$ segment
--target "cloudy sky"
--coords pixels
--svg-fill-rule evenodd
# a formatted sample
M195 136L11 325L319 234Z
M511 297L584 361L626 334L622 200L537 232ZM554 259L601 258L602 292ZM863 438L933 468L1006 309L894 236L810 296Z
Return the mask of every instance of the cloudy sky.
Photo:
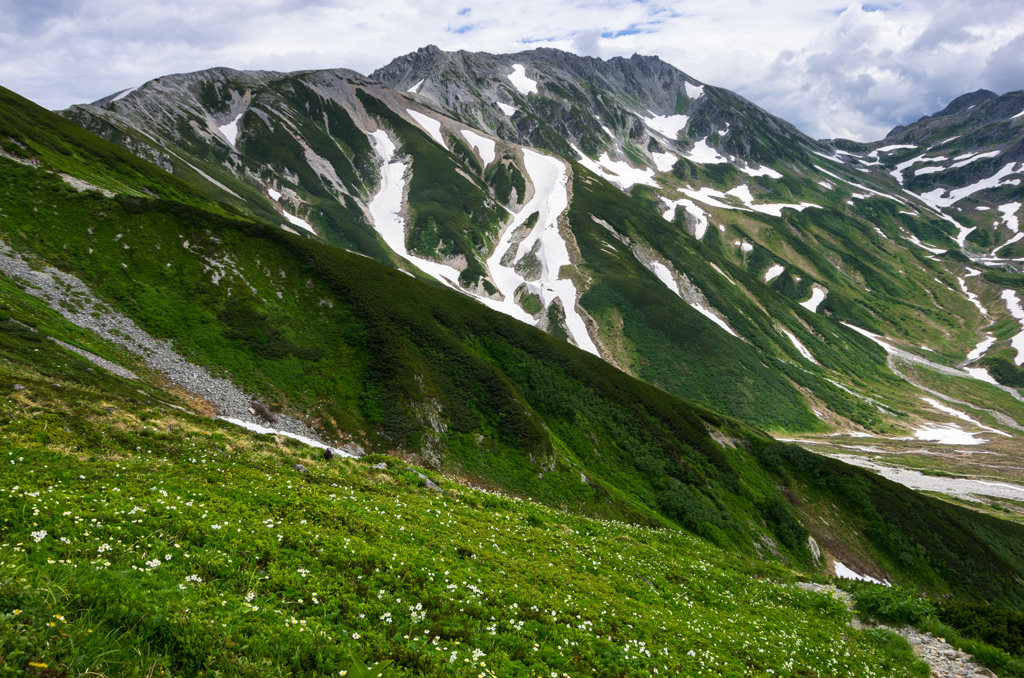
M357 0L0 0L0 84L52 109L93 100L162 75L219 66L281 70L344 67L367 73L400 55L425 45L499 53L549 46L601 58L637 53L657 55L704 83L731 88L814 136L879 140L893 126L938 110L959 94L985 87L999 93L1024 89L1024 4L1018 0L908 0L876 5L849 4L843 0L621 0Z

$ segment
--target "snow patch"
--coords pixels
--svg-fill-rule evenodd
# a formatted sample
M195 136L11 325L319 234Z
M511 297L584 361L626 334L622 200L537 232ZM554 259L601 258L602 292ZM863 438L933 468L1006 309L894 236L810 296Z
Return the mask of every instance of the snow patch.
M917 145L907 145L895 144L897 145L892 145L881 147L869 153L869 157L877 158L879 153L888 153L895 150L904 149L908 149L917 148Z
M962 291L965 295L979 310L983 316L988 316L988 312L981 304L977 295L969 291L966 285L966 282L964 278L957 278L958 283ZM980 353L978 357L972 358L968 357L969 361L980 357Z
M512 73L507 76L510 81L519 92L524 95L528 95L532 93L536 94L538 92L537 81L527 77L525 73L525 67L520 64L514 64Z
M720 318L708 309L696 303L688 302L690 306L713 322L734 337L739 338L735 331L730 327Z
M284 210L282 210L284 218L294 225L304 229L313 234L316 235L315 229L306 221Z
M989 442L989 440L978 438L979 434L965 431L955 425L940 425L926 426L914 430L914 439L949 445L977 445Z
M684 82L687 95L691 100L695 100L701 97L704 93L704 85L694 85L688 82Z
M297 440L309 446L321 449L327 449L329 446L313 439L308 437L277 429L270 428L238 419L227 417L217 417L222 420L260 434L270 434L282 436ZM331 448L335 455L356 458L352 455L348 454L335 448Z
M904 184L903 172L915 164L920 163L934 163L949 160L944 156L938 156L930 158L923 154L916 157L898 164L890 173L900 184Z
M407 90L407 92L412 93L418 93L420 88L424 82L424 79L421 79L414 85Z
M672 291L678 296L681 296L679 288L677 283L668 267L661 263L656 261L651 264L656 276Z
M1024 310L1014 290L1004 289L1000 295L1006 303L1008 309L1013 317L1024 325ZM1015 365L1020 366L1024 360L1024 329L1011 339L1011 347L1015 349L1017 353L1015 360Z
M656 276L672 291L694 309L710 320L732 336L740 338L732 328L721 318L711 310L696 302L683 298L677 283L668 267L659 262L652 262L651 266Z
M671 222L674 216L677 207L683 207L687 214L693 217L696 222L693 236L698 240L701 240L705 234L709 224L708 219L708 215L690 200L685 198L673 201L663 196L661 199L668 207L662 217Z
M652 186L657 186L653 179L654 171L649 168L640 169L632 166L628 162L612 160L606 150L597 161L594 161L573 144L572 149L580 156L580 163L595 173L611 182L616 184L625 189L635 184L642 184Z
M706 143L707 137L695 142L693 149L688 153L683 154L687 159L700 164L719 164L729 162L727 158L719 155L717 151Z
M516 107L506 104L500 102L496 102L497 105L502 111L505 115L510 117L514 115L518 110Z
M884 583L868 575L862 575L857 573L836 559L834 562L835 573L837 578L865 581L877 584L881 584Z
M523 153L525 168L535 188L535 194L505 229L487 264L495 285L504 298L503 302L481 299L485 303L534 325L534 319L513 302L516 289L525 284L529 292L538 296L546 309L556 299L560 300L565 314L568 333L578 347L595 355L600 355L588 333L585 322L576 307L577 291L573 280L559 278L561 267L571 265L567 244L559 231L558 218L568 208L567 177L565 165L558 159L524 148ZM539 243L536 255L541 264L540 278L536 281L526 281L513 267ZM519 242L511 265L502 265L502 260L511 249L513 235L534 212L538 214L537 222L528 235Z
M973 378L998 386L999 384L990 374L985 368L964 368L964 371L971 375Z
M748 166L742 166L744 167L737 166L737 169L746 174L753 177L762 176L767 176L774 179L781 179L784 175L769 167L765 166L755 169Z
M801 211L809 207L821 207L811 203L803 203L799 205L789 204L756 204L748 186L744 184L733 188L724 193L706 186L697 191L691 189L683 188L679 190L689 197L712 207L743 211L754 211L774 216L781 217L782 209L787 208ZM730 196L739 199L746 207L740 207L722 202L717 198L726 198Z
M810 352L799 340L794 334L785 328L780 328L783 333L788 337L803 357L813 363L818 364Z
M1015 233L1018 232L1019 226L1019 222L1016 213L1021 208L1021 203L1015 202L999 206L998 209L1002 214L1002 219L1007 228Z
M218 127L221 133L233 149L235 148L239 132L237 124L244 113L244 111L238 114L232 121L224 125Z
M686 125L688 121L688 116L684 115L660 116L648 111L652 117L648 118L643 118L645 124L650 128L673 140L677 138L678 134Z
M405 109L421 128L428 132L429 135L443 147L448 150L441 132L441 122L423 113L410 109Z
M116 102L126 97L139 88L140 87L131 87L121 92L110 101L110 103Z
M768 269L765 274L764 278L765 282L769 282L773 280L783 273L785 269L785 267L781 265L775 264Z
M495 150L495 141L470 130L462 130L462 134L469 143L471 147L474 146L484 165L485 168L494 161L496 155Z
M921 399L935 409L959 419L972 424L984 430L1008 437L1012 437L1011 435L999 430L984 425L963 412L947 406L933 398L923 397Z
M815 312L820 304L827 297L827 290L819 286L812 287L812 295L810 299L800 303L800 305L812 312Z
M282 195L280 192L272 188L268 188L267 191L268 195L271 199L275 201L279 201Z

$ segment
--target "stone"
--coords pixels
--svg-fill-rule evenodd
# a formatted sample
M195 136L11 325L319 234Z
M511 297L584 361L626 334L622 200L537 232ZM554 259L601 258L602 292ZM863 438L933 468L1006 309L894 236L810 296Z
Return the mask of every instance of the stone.
M302 464L296 464L292 469L298 472L303 473L307 470L306 469Z
M13 389L17 391L20 391L25 389L24 385L18 384L14 384Z
M325 460L330 460L336 456L337 456L337 452L333 448L328 447L324 451L323 455Z
M387 465L384 461L374 465L370 468L381 470L387 470Z
M423 474L418 472L418 477L425 481L427 489L433 491L437 492L441 492L442 490L439 486Z
M364 449L361 445L357 444L346 444L341 447L341 451L351 456L358 458L364 456L366 453Z

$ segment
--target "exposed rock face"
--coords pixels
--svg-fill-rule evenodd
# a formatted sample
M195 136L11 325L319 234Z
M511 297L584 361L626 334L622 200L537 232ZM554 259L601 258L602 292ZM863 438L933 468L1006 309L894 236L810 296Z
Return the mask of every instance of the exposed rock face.
M689 120L686 136L694 140L703 138L735 157L764 163L801 148L814 148L820 145L789 124L730 91L706 86L656 56L615 57L606 61L547 48L512 54L495 55L462 51L445 52L432 45L400 57L372 73L369 77L401 92L415 88L415 93L455 112L463 120L507 140L530 146L565 152L565 140L592 156L606 150L615 152L608 133L654 153L675 147L685 150L692 144L684 137L678 145L672 139L652 133L643 118L686 114ZM524 94L508 77L517 65L522 66L526 77L537 82L537 93ZM511 116L499 104L517 109ZM746 124L735 124L738 114ZM556 141L551 131L563 138Z

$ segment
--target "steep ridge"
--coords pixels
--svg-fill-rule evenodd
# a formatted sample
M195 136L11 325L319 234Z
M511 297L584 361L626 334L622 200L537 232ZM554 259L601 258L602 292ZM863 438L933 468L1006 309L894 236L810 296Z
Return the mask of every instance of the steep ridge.
M171 168L238 209L433 280L596 353L631 374L774 431L872 430L883 436L936 424L935 411L921 405L920 390L888 369L883 348L851 327L949 368L962 364L980 399L994 376L1006 384L1017 378L1016 351L1004 332L975 355L995 324L1012 322L1013 304L988 302L1010 284L956 254L978 235L959 213L902 186L889 159L905 149L814 141L735 94L699 82L653 56L603 61L546 49L510 55L447 53L431 46L402 57L366 78L348 71L241 74L223 69L163 79L64 114L130 148L148 144L170 158L191 158ZM542 215L539 182L527 167L528 156L565 163L567 210ZM384 173L391 173L391 204L384 212L370 210ZM991 101L956 106L943 120L973 114ZM1003 192L1018 190L1011 166ZM177 95L189 103L164 106L163 99ZM543 148L555 156L533 156L526 146ZM217 180L229 193L203 179L194 168ZM396 148L389 155L380 130ZM1021 420L1012 406L1002 415Z

